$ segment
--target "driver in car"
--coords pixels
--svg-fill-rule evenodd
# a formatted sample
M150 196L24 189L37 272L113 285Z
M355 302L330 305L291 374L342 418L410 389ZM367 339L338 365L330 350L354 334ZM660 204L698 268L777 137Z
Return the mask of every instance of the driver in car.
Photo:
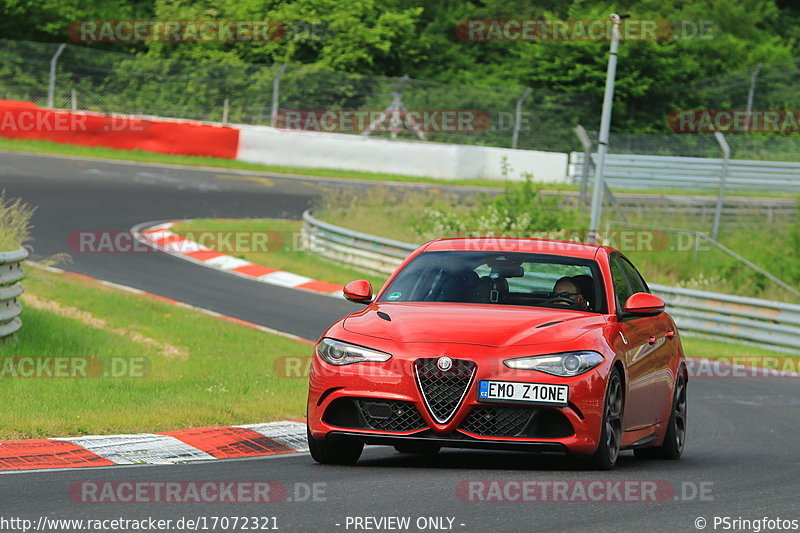
M589 309L590 307L586 299L581 292L579 292L578 287L571 277L563 277L557 281L553 289L553 293L554 297L559 297L566 298L572 301L574 305L582 309ZM552 303L563 305L571 305L564 301L557 301Z

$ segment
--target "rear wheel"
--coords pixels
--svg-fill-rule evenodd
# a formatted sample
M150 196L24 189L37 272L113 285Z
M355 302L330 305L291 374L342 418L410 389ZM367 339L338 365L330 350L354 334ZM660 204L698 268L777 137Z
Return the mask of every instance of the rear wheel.
M435 455L441 450L441 446L423 442L410 442L406 443L398 444L394 446L395 450L400 453L426 455Z
M675 460L680 458L685 447L687 420L687 381L682 370L676 381L673 399L672 409L663 445L654 447L637 449L633 452L637 458L643 458Z
M334 441L323 439L317 439L312 436L309 430L307 430L307 437L309 446L309 450L313 459L318 462L324 464L352 465L357 462L363 450L364 444L359 442L338 441Z
M622 434L622 416L624 405L622 383L618 369L614 368L609 378L604 405L604 411L600 442L595 454L591 456L590 461L593 467L600 470L612 470L616 464L619 453Z

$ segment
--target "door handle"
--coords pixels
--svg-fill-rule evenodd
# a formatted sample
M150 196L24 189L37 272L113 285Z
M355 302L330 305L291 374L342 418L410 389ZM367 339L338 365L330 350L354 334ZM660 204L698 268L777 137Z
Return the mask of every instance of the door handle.
M651 336L650 338L649 336L648 342L651 346L652 345L656 343L656 338L655 336Z

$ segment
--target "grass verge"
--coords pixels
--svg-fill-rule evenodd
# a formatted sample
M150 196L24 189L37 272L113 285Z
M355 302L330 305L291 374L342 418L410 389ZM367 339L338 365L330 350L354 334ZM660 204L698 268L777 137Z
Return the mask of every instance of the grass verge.
M253 423L303 417L307 382L278 377L272 367L281 356L309 356L311 346L149 298L105 287L89 280L32 269L25 281L23 327L14 338L0 342L0 400L5 407L0 414L0 439L8 439L136 432L154 432L193 427ZM113 364L123 377L91 377L94 372L86 372L89 377L14 377L19 360L12 357L102 358L106 370Z

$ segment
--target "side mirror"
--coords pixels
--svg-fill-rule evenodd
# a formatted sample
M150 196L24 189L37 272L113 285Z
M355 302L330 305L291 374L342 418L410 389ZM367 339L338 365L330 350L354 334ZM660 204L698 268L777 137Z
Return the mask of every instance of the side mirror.
M366 305L372 302L373 294L371 283L366 280L357 280L349 283L344 287L343 292L346 299L352 302Z
M623 316L638 317L655 316L665 311L665 302L660 298L652 294L641 292L630 296L624 306Z

